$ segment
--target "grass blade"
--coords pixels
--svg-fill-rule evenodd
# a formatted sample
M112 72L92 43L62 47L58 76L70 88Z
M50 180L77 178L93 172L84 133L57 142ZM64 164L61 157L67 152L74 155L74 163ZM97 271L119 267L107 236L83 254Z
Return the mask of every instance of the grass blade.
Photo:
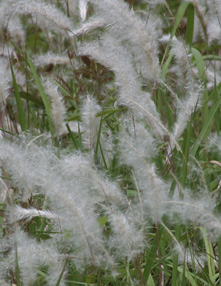
M168 43L165 51L164 54L161 64L163 63L168 53L171 42L181 21L183 17L190 2L184 2L186 1L182 2L181 3L178 9L174 24L171 32L170 39Z
M156 233L154 240L150 249L146 251L146 263L145 268L143 273L143 277L145 284L148 281L152 266L155 260L157 254L158 244L158 243L163 232L163 228L162 227L158 227L159 231L160 232Z
M22 131L25 131L26 129L26 123L25 114L23 108L21 99L18 89L18 87L14 72L12 64L9 66L11 66L11 70L13 82L14 92L16 100L18 112L19 121L21 126Z
M38 88L40 94L44 104L46 110L47 118L48 116L49 127L51 134L53 142L54 140L54 129L51 117L51 106L50 101L44 90L43 86L35 68L28 54L29 53L26 53L27 57L27 61L34 78Z
M191 151L191 156L195 157L197 151L199 147L201 142L205 137L206 134L211 125L215 115L220 106L221 100L221 85L220 83L218 90L218 95L217 99L215 99L212 105L208 115L207 120L206 120L202 129L196 141L195 142Z
M192 3L190 2L187 8L187 20L186 37L186 44L191 45L192 45L193 36L194 26L194 7Z
M100 120L99 128L97 136L97 140L95 149L94 158L94 159L96 163L98 152L98 147L100 143L100 139L102 124L103 120L102 116Z
M202 233L206 249L207 258L209 274L209 277L213 285L217 284L216 283L215 278L215 272L214 255L213 248L211 243L208 239L206 231L206 229L202 227L200 229Z
M218 243L218 252L219 262L218 260L219 266L219 278L220 280L219 285L221 286L221 238L219 238Z
M74 146L75 146L76 149L78 149L78 144L77 143L74 135L70 128L70 127L67 123L66 126L68 130L69 135L72 141Z
M193 48L191 49L194 59L195 59L195 63L197 67L200 79L204 81L202 82L206 82L206 76L204 63L203 58L199 51L197 49Z

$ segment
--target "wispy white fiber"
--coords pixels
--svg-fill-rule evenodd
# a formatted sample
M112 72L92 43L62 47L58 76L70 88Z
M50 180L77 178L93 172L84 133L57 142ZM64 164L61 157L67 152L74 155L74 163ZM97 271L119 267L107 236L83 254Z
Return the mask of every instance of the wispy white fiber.
M24 29L20 20L17 16L17 15L12 16L14 17L10 17L8 23L7 28L11 36L15 41L21 43L19 44L24 44L25 42L26 37Z
M11 283L7 283L7 282L1 279L0 280L0 285L5 286L11 286Z
M0 58L0 103L1 105L5 103L6 100L9 95L9 87L10 87L9 83L11 80L11 72L9 70L9 64L7 60Z
M116 85L119 86L119 103L124 105L131 109L134 113L134 116L138 118L145 118L152 129L155 135L160 138L163 134L168 132L162 123L160 119L159 113L157 112L156 107L149 93L141 91L141 84L135 71L133 66L132 59L131 55L121 45L117 40L113 44L113 38L109 35L105 35L102 39L101 43L95 42L83 45L79 50L81 55L82 54L88 55L95 59L105 66L115 72L116 78Z
M61 163L62 167L62 174L68 179L72 178L76 182L80 182L83 190L82 191L85 195L89 195L87 189L88 187L90 190L90 201L95 203L100 203L106 201L109 205L114 204L120 205L125 203L126 199L120 189L119 185L115 182L110 180L105 174L100 171L96 170L93 166L91 160L88 156L84 156L81 154L71 154L73 155L63 158ZM84 180L80 180L81 177Z
M68 9L70 16L74 19L79 18L79 0L70 0L67 2L61 2L61 5L62 3L65 10L67 9L67 5L64 5L68 3Z
M86 33L87 33L94 30L95 29L103 27L105 24L105 23L102 19L96 18L95 17L93 18L88 21L84 23L78 28L74 30L73 30L68 34L76 36Z
M192 54L190 52L189 47L185 45L185 43L180 40L179 40L175 37L172 42L172 47L171 52L172 52L174 56L176 61L176 65L173 68L177 78L177 86L180 87L184 93L187 89L191 84L191 82L194 86L194 81L192 68L191 61Z
M178 254L178 263L182 265L182 264L186 264L190 267L195 268L197 272L201 272L203 268L204 268L207 261L207 259L205 255L199 255L194 251L192 251L192 254L188 248L183 248L181 252L181 250L180 247L175 246L174 249L173 249L176 254Z
M168 198L167 201L161 201L167 211L166 213L171 219L175 220L177 219L180 222L186 223L191 221L196 223L206 228L208 232L208 236L209 236L211 240L216 240L221 234L221 218L215 214L215 208L216 204L215 200L207 195L200 193L197 198L192 198L190 190L186 189L185 188L184 192L184 198L180 199L178 191L176 190L172 199ZM172 214L177 214L176 219Z
M23 208L19 206L17 206L12 210L13 214L13 217L15 217L17 221L25 219L23 220L25 220L29 221L35 217L42 217L50 219L58 219L58 216L54 214L50 211L44 210L40 210L33 208L28 208L30 209Z
M194 111L198 109L201 104L201 99L203 91L202 85L198 84L200 85L195 84L195 87L190 86L187 94L185 99L182 100L178 108L177 117L176 121L173 127L173 130L170 136L170 150L173 150L179 138L182 134L185 129L188 122L189 122L190 118ZM193 90L190 89L193 88Z
M169 187L167 183L163 181L157 173L155 165L150 161L150 157L154 156L155 152L155 142L151 135L142 123L135 122L135 126L133 127L132 123L125 126L129 129L124 128L121 134L119 140L120 152L121 159L124 164L132 167L138 187L141 192L141 196L142 200L143 210L145 218L147 216L156 222L160 221L161 217L165 214L165 209L162 202L168 198L168 191Z
M177 87L179 91L183 93L183 98L177 100L175 105L177 109L177 117L173 127L173 131L171 132L170 139L170 151L175 147L176 143L186 127L187 123L188 123L193 112L199 108L201 104L201 100L203 92L203 88L201 83L198 79L194 78L195 76L191 63L191 58L192 56L189 50L189 47L179 40L174 38L172 45L172 50L171 50L175 57L176 61L176 65L174 69L177 77Z
M28 14L37 15L42 17L50 21L60 28L69 31L73 29L73 24L69 18L63 13L58 9L57 10L56 6L42 1L40 0L36 1L32 0L20 0L15 7L16 11L16 13L23 14Z
M79 8L80 16L83 23L86 19L87 15L88 0L79 0Z
M7 194L7 190L4 185L4 183L3 185L1 181L0 183L1 184L0 187L0 203L4 203L6 200Z
M220 0L212 0L210 4L209 2L208 9L208 13L209 17L208 22L208 40L211 44L215 42L216 43L221 44L221 4Z
M89 150L91 156L92 158L95 150L95 145L97 140L99 124L99 118L97 118L97 113L102 110L94 98L90 96L87 96L83 104L81 109L82 125L84 129L84 133L82 135L84 147Z
M0 28L5 30L5 32L9 33L10 36L13 41L18 42L24 44L25 38L25 34L21 21L18 16L13 14L14 10L14 6L16 2L15 0L3 0L1 1L0 2Z
M220 0L214 0L210 1L204 0L188 0L188 1L193 3L196 12L194 18L194 32L193 39L195 42L200 38L206 40L207 44L212 45L214 42L220 44L221 42L221 5Z
M129 9L129 5L123 1L119 0L106 0L102 1L98 0L91 0L91 2L95 4L96 8L96 14L101 16L106 22L106 23L113 32L113 39L119 40L127 46L127 49L131 51L134 56L136 60L137 68L140 69L141 73L145 79L157 81L160 81L160 68L158 56L158 51L157 42L158 34L155 29L154 24L151 20L147 22L141 20L138 15L135 14L134 11Z
M48 269L53 269L53 274L58 280L63 268L64 264L64 256L61 254L59 254L55 246L49 242L42 242L40 243L33 239L27 236L24 232L19 230L20 231L16 231L15 236L14 244L12 244L13 248L16 246L16 249L14 249L14 254L12 251L11 255L15 257L15 252L18 257L19 268L22 280L24 286L28 286L34 283L37 277L37 270L39 266L46 266L50 268ZM62 278L62 285L64 281L64 278Z
M5 171L13 177L12 185L18 187L21 191L21 196L26 187L26 193L32 194L41 193L47 195L50 205L50 211L59 217L59 223L56 228L59 232L66 229L70 235L65 239L67 249L75 248L73 261L78 267L82 267L85 263L93 263L97 265L108 265L112 268L113 260L104 246L102 231L98 222L98 218L96 212L96 203L99 202L107 201L105 191L101 190L102 186L95 175L97 171L89 172L83 168L80 173L77 167L73 170L68 170L64 165L68 156L59 160L50 148L44 148L36 145L30 142L25 148L16 144L7 144L5 140L0 140L0 157ZM84 163L90 166L92 161L88 158L82 162L84 156L78 156L78 166ZM109 190L109 202L111 199L113 188ZM26 217L31 214L22 213L20 217ZM94 183L96 179L98 181L97 186ZM94 181L89 179L94 176ZM84 174L80 178L79 174ZM109 189L107 184L104 186ZM98 197L104 198L97 200ZM100 190L96 189L98 185ZM72 161L73 165L76 161ZM26 195L25 199L28 199Z
M52 81L48 80L45 84L46 91L50 99L51 103L51 115L55 131L55 135L58 136L61 132L65 123L65 119L66 109L64 103L63 97L62 96L58 90L58 86L55 85Z
M56 65L68 65L70 64L70 60L68 56L68 55L55 54L50 52L45 53L47 54L41 54L34 57L33 62L36 66L43 66L51 64Z
M13 5L17 2L14 0L1 0L0 5L0 26L2 29L5 25L7 28L7 24L9 20L10 16L13 11Z
M116 255L122 255L132 261L143 249L145 242L144 234L140 225L137 218L139 218L139 214L136 214L137 217L133 217L131 212L125 213L115 211L115 212L109 214L109 221L110 221L113 233L110 239L109 243L110 247L116 251Z
M220 153L221 156L221 134L215 133L211 135L208 141L208 147L210 151L216 151Z

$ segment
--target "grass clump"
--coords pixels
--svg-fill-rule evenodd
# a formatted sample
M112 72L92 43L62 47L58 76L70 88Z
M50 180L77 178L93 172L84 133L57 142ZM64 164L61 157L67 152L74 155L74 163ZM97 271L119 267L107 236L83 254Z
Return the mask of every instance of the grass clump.
M150 285L219 285L221 260L220 179L220 101L221 97L219 44L220 40L220 5L214 1L139 1L105 0L53 1L1 0L0 5L1 24L0 95L1 119L0 155L1 179L0 214L1 228L0 282L4 285Z

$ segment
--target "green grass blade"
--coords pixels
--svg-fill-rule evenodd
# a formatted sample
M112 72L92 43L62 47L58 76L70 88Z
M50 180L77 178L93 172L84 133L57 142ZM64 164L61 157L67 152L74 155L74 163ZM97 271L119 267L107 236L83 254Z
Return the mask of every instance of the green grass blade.
M213 55L206 55L201 57L203 57L203 60L210 60L217 61L215 60L220 61L221 61L221 56Z
M173 56L174 55L170 52L168 57L166 61L163 65L162 68L162 72L161 74L163 79L165 79L167 72L168 69L171 63Z
M174 255L173 259L172 272L172 284L170 285L175 286L177 285L178 271L178 255L176 255L178 254ZM176 225L175 236L178 241L179 241L180 233L181 233L181 229L180 225Z
M154 240L150 249L147 249L146 254L146 263L143 275L144 282L146 283L148 281L152 266L155 260L157 254L158 244L158 243L163 232L163 228L161 227L157 228L159 229L158 233L156 233Z
M190 45L191 46L192 44L194 28L194 7L192 3L190 2L187 8L187 20L186 37L186 44Z
M30 101L34 104L42 108L44 108L44 104L41 98L37 98L31 94L27 92L20 92L19 95L20 93L20 97L28 101Z
M191 156L195 157L197 151L199 147L201 142L205 137L211 125L215 115L217 111L218 109L219 111L221 100L221 86L220 84L218 91L218 96L214 101L209 112L207 119L204 123L204 125L196 141L193 146L192 150L191 151Z
M99 144L101 154L103 161L104 165L107 171L108 168L105 158L102 147L100 141Z
M182 2L181 2L180 6L179 6L175 20L171 33L170 39L168 43L165 51L164 54L161 64L163 63L168 53L171 42L181 21L183 17L190 2L184 2L186 1Z
M191 136L191 123L189 123L186 130L184 134L184 139L182 149L183 149L184 159L183 165L181 173L181 180L180 182L183 188L185 185L185 183L187 175L187 168L189 157L190 146Z
M199 76L199 78L203 81L205 89L204 88L203 95L203 102L207 102L208 99L208 95L206 87L206 74L205 70L204 61L202 56L198 50L194 48L191 49L193 56L194 60L195 58L195 63L197 67ZM204 123L205 122L206 122L208 118L208 104L204 104L202 112L203 116Z
M181 286L185 286L187 284L186 277L186 269L185 262L182 267L182 275ZM179 270L179 267L178 268Z
M46 111L46 113L48 118L49 126L52 138L53 142L54 140L54 130L53 123L51 117L51 106L50 101L44 90L43 86L35 68L28 54L29 53L26 53L27 57L27 61L34 78L38 88L40 94L44 104Z
M2 128L0 128L0 132L1 131L4 133L9 134L14 136L17 135L17 134L9 131Z
M180 6L179 6L175 20L172 31L171 32L171 39L173 38L180 23L185 13L187 8L190 3L191 2L187 2L183 1L185 2L181 2Z
M217 284L216 283L215 278L215 270L214 255L213 248L211 243L208 239L207 232L206 234L206 229L202 227L200 227L200 229L202 233L204 241L204 242L206 249L207 258L209 274L209 277L213 285Z
M200 79L204 81L205 83L206 81L206 75L205 70L204 61L202 56L198 50L194 48L191 49L194 59L195 59L195 63L197 67Z
M186 266L178 266L178 269L177 267L179 274L180 272L183 276L184 277L188 280L190 284L183 284L184 282L181 284L184 285L188 285L197 286L199 285L195 280L193 276L189 270L184 267ZM184 281L186 280L182 280Z
M18 257L17 252L16 250L16 280L17 284L15 285L20 286L21 286L20 273L19 265L18 261Z
M99 128L97 136L97 140L95 150L94 159L96 163L98 153L98 149L100 142L101 129L102 127L103 118L101 117L100 121Z
M218 260L219 268L219 282L220 280L219 285L221 286L221 238L219 238L218 243L218 252L219 262Z
M72 141L74 146L75 146L76 149L78 149L78 144L77 143L74 135L70 128L70 127L67 123L66 126L68 130L69 135Z
M66 259L65 263L60 275L59 276L58 280L56 284L56 286L59 286L62 278L64 274L65 269L67 265L68 260Z
M156 285L152 276L150 272L150 274L148 280L146 284L148 286L156 286Z
M18 87L14 72L12 64L11 65L11 70L13 82L14 92L16 100L18 112L19 122L21 126L22 131L25 131L26 129L26 119L22 104L21 98L18 89Z

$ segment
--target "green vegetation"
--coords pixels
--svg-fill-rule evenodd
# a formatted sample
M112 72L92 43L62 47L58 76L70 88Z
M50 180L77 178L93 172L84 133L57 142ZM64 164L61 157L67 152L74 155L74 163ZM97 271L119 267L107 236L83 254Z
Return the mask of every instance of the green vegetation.
M218 0L172 1L74 0L0 0L0 105L1 109L0 168L0 285L34 286L53 285L111 285L171 286L190 285L221 285L221 175L221 49L221 5Z

